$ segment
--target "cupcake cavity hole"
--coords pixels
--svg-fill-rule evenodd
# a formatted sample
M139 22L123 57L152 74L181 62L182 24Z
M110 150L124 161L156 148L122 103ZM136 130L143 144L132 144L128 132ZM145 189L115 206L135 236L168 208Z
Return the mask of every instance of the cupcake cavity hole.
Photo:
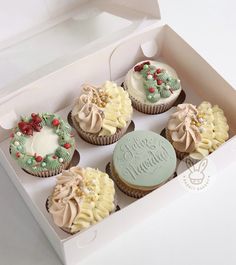
M72 111L70 111L67 116L67 120L69 124L73 129L74 127L71 116Z
M80 153L76 150L75 150L71 161L67 169L69 169L70 168L78 165L80 161Z
M126 134L135 130L135 124L133 120L132 119L125 133Z
M166 138L166 129L164 128L161 132L160 134L162 137Z
M174 104L173 107L175 107L179 104L185 103L184 102L186 98L186 93L182 90L180 94Z

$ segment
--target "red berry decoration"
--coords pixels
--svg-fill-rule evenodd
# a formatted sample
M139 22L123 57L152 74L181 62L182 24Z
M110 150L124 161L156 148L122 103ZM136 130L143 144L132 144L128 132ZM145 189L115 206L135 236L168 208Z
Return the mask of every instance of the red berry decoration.
M149 91L150 93L154 93L155 92L155 88L151 87L150 86Z
M40 156L36 156L35 159L37 162L40 162L44 159Z
M16 154L17 159L18 158L20 157L20 153L18 151Z
M18 123L18 126L21 132L26 135L33 135L33 128L30 123L29 123L22 121Z
M54 126L58 126L60 123L61 122L57 119L54 119L52 122L53 127Z
M64 148L68 149L72 146L68 143L65 143L64 146Z
M161 80L157 80L157 84L160 85L164 82Z
M161 69L159 68L156 70L157 74L160 74L161 73Z

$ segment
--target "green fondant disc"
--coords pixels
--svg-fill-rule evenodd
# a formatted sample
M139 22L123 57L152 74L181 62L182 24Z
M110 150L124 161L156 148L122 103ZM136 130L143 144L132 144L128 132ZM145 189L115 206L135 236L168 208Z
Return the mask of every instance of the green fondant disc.
M150 131L137 131L126 134L117 143L113 153L113 165L117 174L122 180L128 184L141 187L154 187L168 180L174 172L176 168L176 156L175 151L170 142L158 134Z

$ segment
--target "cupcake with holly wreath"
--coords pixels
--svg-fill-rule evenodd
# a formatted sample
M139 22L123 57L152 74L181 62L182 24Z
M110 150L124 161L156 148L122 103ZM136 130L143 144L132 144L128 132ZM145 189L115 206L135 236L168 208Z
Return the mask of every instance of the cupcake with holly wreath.
M76 100L71 115L74 127L80 136L87 142L97 145L107 145L116 142L126 131L131 121L133 110L128 93L114 82L107 81L98 87L90 85L83 85L82 88L81 95Z
M134 108L141 112L148 114L156 114L164 112L171 108L177 99L181 92L181 86L180 81L174 69L166 64L155 61L145 61L137 64L128 72L125 78L124 87L128 92L132 102Z
M17 162L20 167L30 174L39 177L49 177L61 173L62 170L68 167L75 150L75 141L73 136L71 133L71 128L69 124L63 120L58 115L46 113L38 114L32 113L30 117L21 117L21 119L13 131L11 136L12 138L10 142L10 151L11 155Z

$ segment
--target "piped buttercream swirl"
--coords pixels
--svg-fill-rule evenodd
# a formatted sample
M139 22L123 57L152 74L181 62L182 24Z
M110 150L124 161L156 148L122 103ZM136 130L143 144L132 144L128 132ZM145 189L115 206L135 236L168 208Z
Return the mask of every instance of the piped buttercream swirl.
M168 132L171 139L172 143L176 150L183 152L189 153L194 151L197 145L200 141L201 140L201 136L199 130L196 125L195 126L193 122L197 121L197 117L198 111L196 107L194 105L190 104L181 104L177 106L177 111L173 114L172 114L167 126Z
M55 224L73 233L77 232L101 220L110 214L114 209L114 195L115 193L114 184L107 174L96 169L88 168L82 169L78 167L73 167L67 171L63 171L62 175L58 177L56 186L51 197L51 205L48 211L52 214Z
M132 109L131 102L129 98L128 94L123 88L118 86L113 82L107 81L101 87L96 87L88 85L84 85L82 89L82 93L80 97L76 100L74 107L72 111L72 115L78 124L84 132L94 133L94 134L98 133L99 136L108 136L112 135L116 133L117 128L124 128L128 123L131 119L132 113Z

